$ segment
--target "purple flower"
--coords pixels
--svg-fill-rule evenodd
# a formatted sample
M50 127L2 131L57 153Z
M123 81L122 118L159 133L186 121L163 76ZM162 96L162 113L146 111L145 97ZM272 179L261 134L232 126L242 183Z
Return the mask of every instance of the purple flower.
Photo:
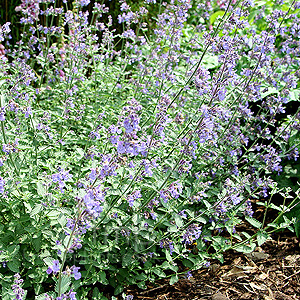
M4 188L5 184L5 182L1 176L0 178L0 193L3 194L5 190Z
M5 107L2 107L0 111L0 121L5 121Z
M101 185L97 185L99 186L92 188L88 190L86 195L83 197L83 201L86 207L86 211L92 216L96 219L98 218L100 214L103 210L103 206L99 203L104 201L105 192L102 189Z
M209 267L210 266L210 262L208 260L204 265L205 267Z
M169 249L170 253L171 256L174 250L174 246L172 241L168 239L164 239L160 241L160 248L162 248Z
M186 231L183 235L183 242L185 245L189 245L193 243L194 242L199 239L202 232L200 227L196 224L190 224L186 230Z
M141 192L142 191L138 190L136 191L132 193L134 194L129 195L127 199L128 202L130 207L132 207L134 203L134 201L142 197Z
M183 210L178 212L178 215L182 216L183 218L187 218L187 214L185 213L185 209Z
M131 121L127 118L126 118L123 123L124 127L126 131L126 133L131 133L133 130L134 129L130 122Z
M296 162L298 157L299 159L299 152L297 147L294 147L290 152L288 155L288 157L287 157L289 160L294 159Z
M123 141L118 141L117 144L117 150L119 154L122 154L126 152L126 149Z
M74 274L74 279L77 280L81 278L81 273L77 271L81 268L80 267L76 267L74 266L72 267L71 268L73 276Z
M231 200L234 206L235 204L235 206L238 205L241 201L242 199L240 198L239 193L235 194L232 194L230 197Z
M182 184L178 181L174 182L170 185L170 186L168 190L173 198L177 199L180 195L182 192Z
M76 300L76 296L75 298L76 292L70 291L69 295L69 299L72 300Z
M72 175L68 173L70 172L68 171L63 170L65 169L60 169L59 172L52 175L52 180L54 183L58 183L61 193L65 193L64 192L63 188L66 186L65 181L67 181L72 178Z
M95 180L97 177L97 172L95 168L91 168L91 173L89 175L90 182L96 181Z
M15 297L14 300L22 300L25 293L25 290L22 289L20 285L23 283L23 278L22 280L20 276L18 273L14 275L14 284L12 285L12 289L14 293Z
M185 276L189 281L193 276L192 274L191 271L188 271L185 275Z
M168 194L163 190L161 191L160 192L160 196L163 200L165 204L166 203L168 202Z
M224 89L220 90L219 89L218 96L219 100L222 101L225 99L226 94L226 90Z
M27 107L25 113L25 118L29 118L30 115L32 115L32 111L31 107Z
M169 242L169 248L170 254L171 256L174 250L174 246L172 241Z
M60 269L59 262L58 260L54 260L53 263L53 265L46 270L48 271L46 271L48 275L52 273L53 272L54 274L58 273Z
M113 144L117 144L118 140L119 140L119 136L114 135L113 134L110 138L111 143Z

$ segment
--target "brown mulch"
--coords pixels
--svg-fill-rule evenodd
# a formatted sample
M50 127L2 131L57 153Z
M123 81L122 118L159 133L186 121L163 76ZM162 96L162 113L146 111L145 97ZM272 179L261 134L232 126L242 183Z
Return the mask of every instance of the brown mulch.
M266 300L285 300L300 299L300 253L299 240L287 232L279 234L275 237L256 249L252 254L245 254L232 251L224 254L225 263L221 265L218 261L212 262L209 269L205 268L194 272L193 276L190 280L183 278L173 285L169 286L169 280L160 280L148 286L146 290L142 290L135 287L128 287L125 292L129 294L133 295L133 299L172 300L178 299L183 300L203 300L205 299L218 300L248 299L255 300L261 299Z

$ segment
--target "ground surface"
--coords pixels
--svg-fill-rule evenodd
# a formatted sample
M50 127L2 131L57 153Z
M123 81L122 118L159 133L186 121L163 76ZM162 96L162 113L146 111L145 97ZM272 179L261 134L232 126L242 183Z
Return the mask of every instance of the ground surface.
M169 280L161 280L151 285L145 290L140 290L134 287L127 288L126 293L134 296L134 299L154 299L173 300L178 299L182 300L186 299L195 300L207 299L216 300L247 299L255 300L258 299L270 300L277 299L283 300L300 299L300 253L299 240L287 231L276 235L273 240L268 241L260 247L253 253L245 255L234 251L224 254L225 261L222 266L216 261L211 263L211 268L195 271L191 280L183 279L170 287Z

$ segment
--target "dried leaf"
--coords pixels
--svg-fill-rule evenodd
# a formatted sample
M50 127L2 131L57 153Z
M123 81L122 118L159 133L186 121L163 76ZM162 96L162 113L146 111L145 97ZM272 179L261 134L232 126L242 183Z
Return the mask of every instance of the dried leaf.
M215 293L212 297L212 300L228 300L228 299L224 294L218 293L216 295Z
M236 266L234 266L229 272L221 276L225 278L228 277L247 277L247 276L242 269Z
M269 277L268 274L265 273L261 273L258 277L258 279L263 281L267 278Z
M258 285L252 282L250 282L250 286L254 289L263 291L266 290L267 290L267 286L263 285L265 284Z
M254 262L264 260L268 258L269 256L269 254L262 252L253 252L251 253L246 253L245 255L249 258L253 260Z

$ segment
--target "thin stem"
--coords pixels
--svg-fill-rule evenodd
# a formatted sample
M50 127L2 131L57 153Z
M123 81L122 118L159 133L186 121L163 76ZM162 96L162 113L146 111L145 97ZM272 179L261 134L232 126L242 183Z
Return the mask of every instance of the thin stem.
M10 151L8 153L10 160L11 163L13 167L15 172L17 175L18 176L20 175L19 171L16 166L12 155ZM1 129L3 137L4 143L7 144L6 134L5 132L4 121L1 121Z
M61 266L59 271L58 282L58 294L60 297L61 293L61 287L62 277L62 273L66 259L69 248L73 239L73 237L75 233L77 226L78 223L82 215L82 212L80 212L80 207L79 205L78 212L78 216L73 227L71 234L70 234L68 242L64 252L62 261Z

